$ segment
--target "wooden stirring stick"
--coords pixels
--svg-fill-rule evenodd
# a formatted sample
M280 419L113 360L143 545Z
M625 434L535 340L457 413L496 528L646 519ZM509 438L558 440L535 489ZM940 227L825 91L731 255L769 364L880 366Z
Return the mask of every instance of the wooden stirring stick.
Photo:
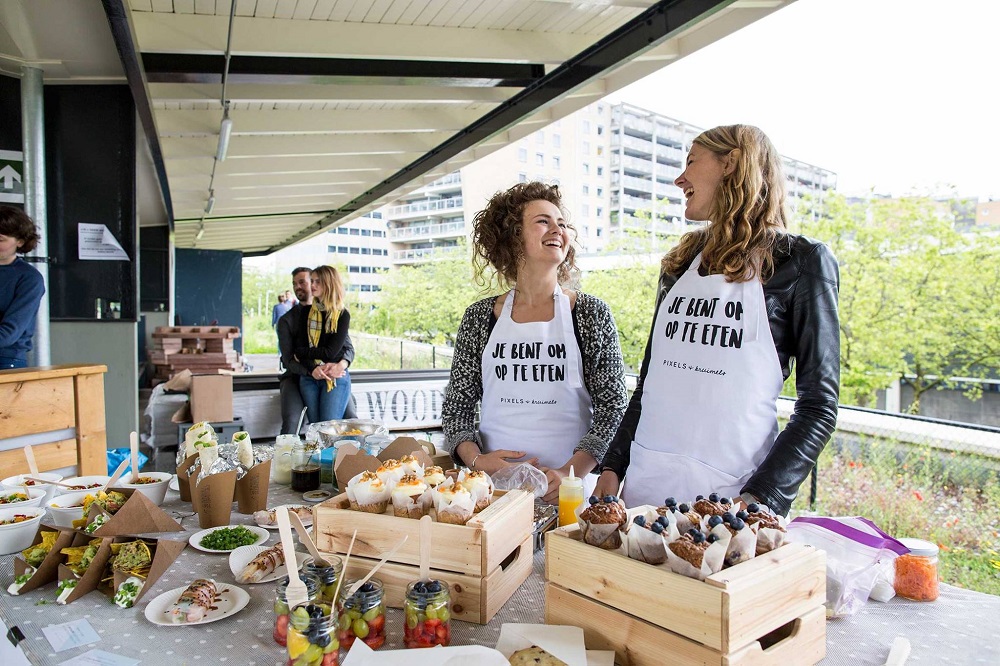
M33 453L32 448L29 444L24 447L24 452L27 462L29 469L31 475L37 477L39 472Z
M104 485L104 486L98 489L97 493L106 492L108 488L114 485L119 480L123 473L125 468L129 464L129 460L123 460L108 481Z
M28 476L25 476L21 479L33 481L39 484L49 484L66 488L75 490L76 486L56 481L46 480L45 479Z
M383 557L369 572L366 576L354 583L354 585L348 590L347 597L350 598L359 590L361 586L371 578L388 560L393 554L401 548L408 539L408 535L405 535L399 543L387 553Z
M419 530L420 541L419 545L420 563L420 580L425 581L429 581L431 550L432 519L429 515L425 515L420 519Z
M337 584L333 598L336 605L339 601L339 594L344 577L347 575L349 561L356 537L357 532L356 528L354 531L346 553L341 574L338 578Z
M136 483L139 479L138 448L138 434L135 430L130 433L130 451L132 475L132 482Z

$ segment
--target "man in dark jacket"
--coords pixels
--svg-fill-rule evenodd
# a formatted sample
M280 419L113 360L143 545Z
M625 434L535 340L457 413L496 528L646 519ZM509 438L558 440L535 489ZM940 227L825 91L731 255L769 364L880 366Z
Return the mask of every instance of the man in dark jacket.
M312 303L311 279L311 268L299 267L292 272L293 288L298 304L294 306L278 320L277 327L278 342L281 364L285 370L280 379L280 390L282 419L281 434L294 434L304 406L299 389L299 375L310 375L305 367L294 358L294 343L297 333L304 324L303 317L306 307ZM337 360L338 369L333 378L341 377L354 360L354 349L349 335L344 343L342 357ZM343 418L357 418L356 410L353 399L348 402Z

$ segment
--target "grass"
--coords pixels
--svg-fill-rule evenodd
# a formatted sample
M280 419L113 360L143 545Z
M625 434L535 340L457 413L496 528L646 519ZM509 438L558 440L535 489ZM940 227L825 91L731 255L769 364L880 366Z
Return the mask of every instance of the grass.
M988 461L972 456L940 452L926 448L901 445L886 439L867 440L855 449L828 447L819 460L818 495L815 510L820 515L838 516L855 515L869 518L884 531L896 537L917 537L936 543L940 547L939 572L943 583L1000 596L1000 481L995 471L989 471ZM808 509L808 492L802 492L793 507L793 516Z

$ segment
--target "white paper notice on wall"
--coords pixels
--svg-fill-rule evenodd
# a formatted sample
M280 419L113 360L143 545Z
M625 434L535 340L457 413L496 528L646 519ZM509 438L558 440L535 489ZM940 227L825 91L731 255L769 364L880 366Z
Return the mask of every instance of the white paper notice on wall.
M129 256L105 224L98 224L78 223L78 251L80 260L105 260L109 261L122 260L129 261Z

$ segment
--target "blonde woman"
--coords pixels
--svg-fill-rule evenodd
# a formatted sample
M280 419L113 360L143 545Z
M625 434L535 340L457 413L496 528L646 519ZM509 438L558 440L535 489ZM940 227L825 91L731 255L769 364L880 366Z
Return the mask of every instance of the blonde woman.
M342 418L351 394L349 373L345 371L338 379L339 366L335 363L343 357L343 350L348 334L350 315L346 308L344 287L336 268L325 265L313 270L311 276L312 304L307 306L296 336L295 359L312 370L310 376L300 376L299 387L310 423Z
M836 260L826 245L786 232L785 195L781 159L769 139L756 126L734 125L710 129L695 138L683 172L674 183L684 191L687 219L708 224L688 234L663 258L655 316L637 387L603 463L597 493L615 495L623 478L627 505L662 504L668 495L682 502L713 493L747 503L762 502L777 513L785 514L835 428L838 407L840 352L838 305L839 274ZM778 432L776 401L795 358L797 400L786 428Z

